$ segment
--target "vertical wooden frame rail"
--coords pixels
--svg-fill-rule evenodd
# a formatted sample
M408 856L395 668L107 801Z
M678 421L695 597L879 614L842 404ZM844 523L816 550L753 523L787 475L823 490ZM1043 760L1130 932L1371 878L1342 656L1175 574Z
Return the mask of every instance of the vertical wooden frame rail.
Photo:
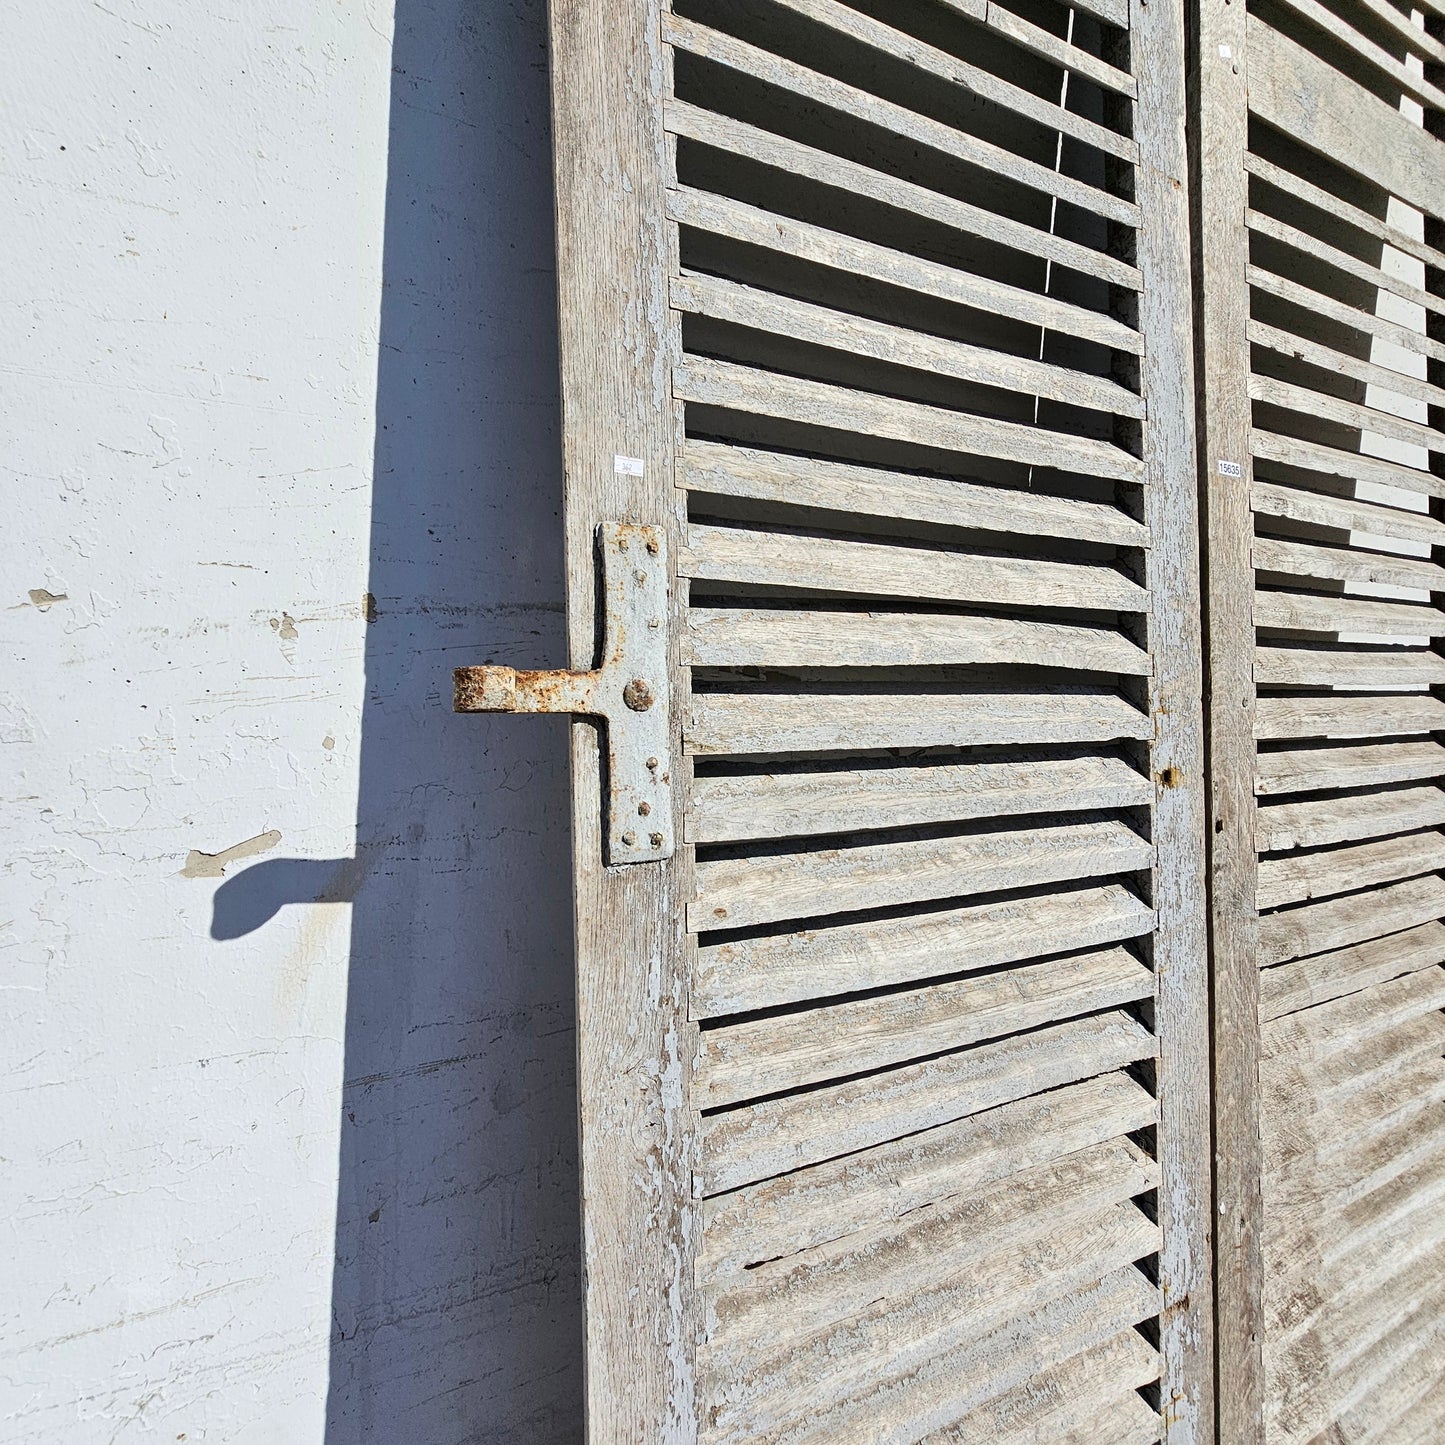
M1219 1439L1242 1444L1262 1439L1260 1137L1258 1114L1258 992L1255 824L1254 646L1250 423L1250 403L1242 378L1248 367L1248 234L1246 228L1247 70L1244 0L1198 0L1195 42L1191 62L1195 277L1202 303L1196 317L1199 458L1205 547L1205 688L1208 737L1209 952L1211 965L1214 1242Z
M692 1265L696 1227L687 1085L696 1034L688 1022L684 915L690 854L682 848L666 861L606 867L603 844L605 796L598 727L578 720L571 727L586 1421L589 1440L682 1442L695 1439ZM666 75L657 4L647 0L552 0L550 19L569 648L573 668L592 668L600 639L596 589L598 526L620 520L665 528L668 557L676 558L682 542L682 511L675 486L670 381L679 332L667 305L670 247L664 204L666 145L660 103ZM669 601L671 696L684 697L678 645L685 594L674 585ZM681 836L686 788L680 748L658 763L674 771L674 836Z
M668 758L679 849L663 863L606 864L598 725L572 726L588 1438L601 1441L1031 1441L1087 1423L1103 1438L1201 1443L1214 1436L1200 677L1181 10L1152 0L1022 1L552 0L552 56L571 666L597 661L597 528L627 521L666 529L675 734Z
M1445 542L1440 278L1445 149L1439 138L1445 57L1439 5L1397 7L1380 0L1199 0L1195 70L1201 456L1206 502L1206 622L1209 686L1221 1439L1423 1441L1445 1429L1445 1021L1445 791L1441 544Z
M1140 242L1144 390L1150 399L1149 492L1151 625L1156 861L1154 887L1159 924L1153 953L1158 984L1161 1102L1160 1155L1166 1176L1160 1202L1165 1244L1161 1257L1165 1439L1205 1442L1214 1438L1218 1405L1214 1390L1215 1333L1210 1176L1210 1070L1205 847L1205 754L1203 733L1199 513L1195 474L1194 378L1191 317L1180 312L1181 298L1192 294L1183 6L1131 0L1131 27L1137 54L1160 57L1160 64L1142 67L1136 137L1149 161L1140 170L1139 200L1145 216Z

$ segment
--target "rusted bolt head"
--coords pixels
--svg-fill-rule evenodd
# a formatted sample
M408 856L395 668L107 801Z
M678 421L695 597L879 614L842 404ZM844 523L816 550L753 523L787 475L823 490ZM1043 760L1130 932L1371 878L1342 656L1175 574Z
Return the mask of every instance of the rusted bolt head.
M648 553L655 556L660 552L660 546L657 538L649 538L646 544L646 549Z
M645 817L651 813L651 803L643 801L638 804L638 815Z
M623 688L623 701L629 709L640 712L646 711L653 705L655 698L652 689L646 681L640 678L634 678Z
M636 834L630 830L621 834L621 840L623 844L630 847L634 845L636 841Z
M659 760L655 757L649 757L646 761L646 765L649 770L655 770L659 765Z
M654 832L650 834L651 845L655 848L660 848L663 844L663 835L659 832Z

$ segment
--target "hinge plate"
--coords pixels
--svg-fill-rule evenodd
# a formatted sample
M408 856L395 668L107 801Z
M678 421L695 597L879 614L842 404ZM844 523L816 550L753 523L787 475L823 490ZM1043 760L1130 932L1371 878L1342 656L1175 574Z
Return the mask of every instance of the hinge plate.
M508 667L482 666L455 669L454 710L461 712L561 713L602 717L606 735L606 862L613 864L659 861L671 857L676 847L670 782L671 702L668 675L667 607L669 578L664 531L659 527L628 523L603 523L598 530L605 607L601 661L593 671L519 671Z

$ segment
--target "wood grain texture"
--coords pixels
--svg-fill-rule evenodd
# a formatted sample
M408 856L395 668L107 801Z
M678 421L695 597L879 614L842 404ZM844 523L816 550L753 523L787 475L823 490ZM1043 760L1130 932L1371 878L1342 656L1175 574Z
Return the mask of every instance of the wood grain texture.
M1203 1445L1215 1436L1213 1265L1210 1223L1209 997L1205 876L1206 822L1198 491L1195 483L1194 364L1186 318L1191 294L1189 164L1186 130L1183 9L1131 0L1131 46L1139 81L1135 132L1147 161L1136 174L1143 219L1137 245L1144 285L1138 315L1147 346L1140 379L1150 408L1144 439L1147 478L1146 513L1154 544L1146 561L1151 602L1149 638L1154 663L1150 687L1155 785L1153 898L1159 921L1153 946L1160 1059L1160 1285L1166 1305L1159 1321L1163 1436L1174 1445Z
M930 764L821 771L752 773L695 779L691 837L696 842L740 841L860 831L1017 814L1147 806L1152 795L1149 781L1118 757L1094 756L960 765Z
M894 985L1137 936L1153 927L1154 913L1125 887L1113 882L1099 889L1054 891L1050 894L947 908L876 920L833 922L827 926L700 945L698 950L693 1005L700 1017L746 1011L856 990ZM1148 862L1137 841L1122 840L1131 857Z
M1265 500L1292 507L1297 493L1252 480L1249 327L1247 179L1242 166L1254 69L1245 48L1245 7L1222 0L1199 0L1195 55L1194 210L1200 480L1205 500L1205 579L1209 811L1210 955L1213 990L1213 1117L1218 1431L1220 1440L1259 1445L1263 1440L1261 1154L1258 1085L1258 937L1254 786L1255 738L1253 511Z
M641 1439L683 1443L696 1439L690 1262L699 1221L691 1190L692 1133L686 1111L686 1080L691 1058L680 900L688 890L686 851L663 863L604 868L598 734L588 723L572 727L573 811L587 1434L598 1445ZM660 109L665 80L657 3L623 4L608 0L552 0L550 15L568 585L568 634L572 667L594 665L594 533L602 521L627 520L664 525L673 557L682 543L680 497L672 485L673 437L666 375L680 343L676 326L666 326L669 255L663 208L666 156ZM619 472L612 461L617 454L638 458L640 476ZM672 695L684 698L684 676L673 658ZM685 788L674 788L679 835ZM684 598L673 596L675 627Z
M697 492L791 504L802 508L937 524L973 530L1147 547L1149 531L1119 507L1001 487L986 487L964 482L690 439L682 452L681 477L685 486Z

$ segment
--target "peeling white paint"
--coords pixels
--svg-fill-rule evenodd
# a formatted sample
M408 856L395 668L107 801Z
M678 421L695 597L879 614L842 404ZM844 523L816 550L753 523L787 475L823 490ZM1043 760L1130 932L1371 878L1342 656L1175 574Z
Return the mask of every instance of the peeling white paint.
M0 270L0 455L10 596L1 602L0 807L0 1279L0 1443L211 1442L239 1445L575 1440L579 1394L566 759L562 730L451 717L450 667L490 659L537 667L563 662L544 4L417 0L284 4L277 0L0 0L8 68L0 115L6 266Z

